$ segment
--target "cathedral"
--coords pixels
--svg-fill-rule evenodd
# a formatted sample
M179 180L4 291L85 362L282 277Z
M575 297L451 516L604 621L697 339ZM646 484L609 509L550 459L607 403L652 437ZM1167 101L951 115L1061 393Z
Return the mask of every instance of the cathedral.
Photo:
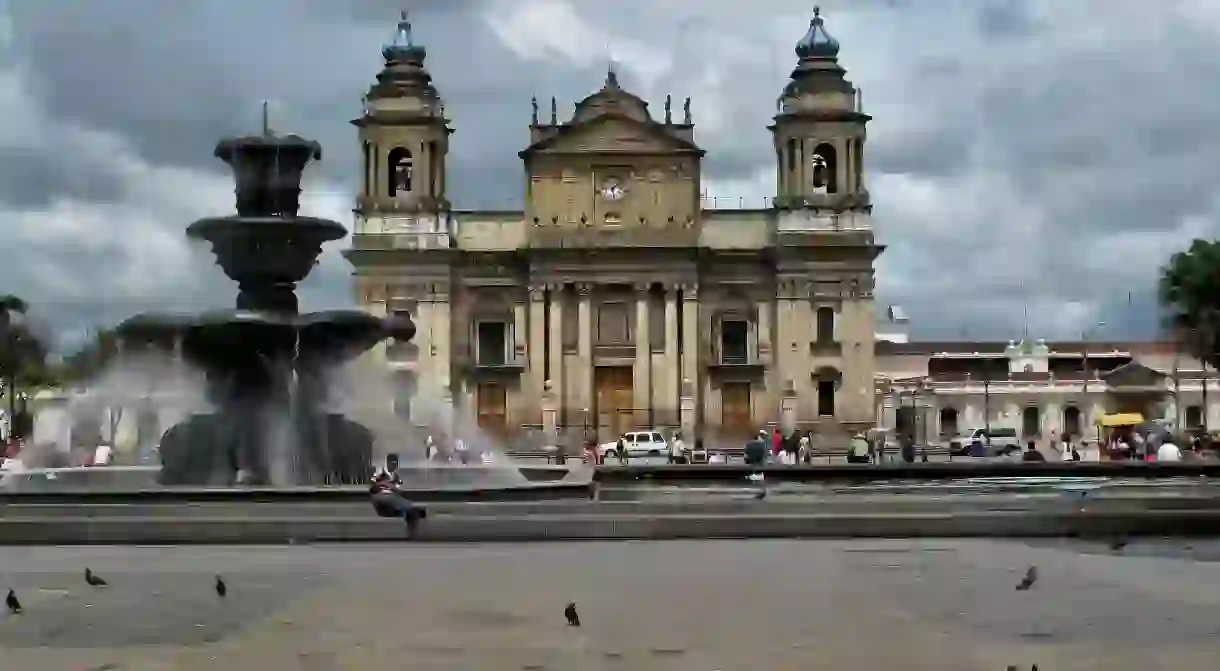
M384 315L408 313L419 329L412 342L387 342L369 355L395 373L402 389L396 411L417 419L411 398L442 398L481 429L509 440L541 429L549 413L568 442L612 439L623 431L654 429L712 441L733 441L774 425L817 431L832 440L875 426L876 410L873 298L875 260L884 248L874 239L863 165L868 115L838 59L840 49L817 11L795 49L798 61L778 100L772 131L777 189L768 209L710 209L702 207L700 179L704 157L688 99L676 106L668 96L660 114L624 87L611 67L600 89L576 103L571 118L561 118L555 101L540 113L536 99L520 153L526 175L521 211L463 211L447 199L446 160L452 132L441 94L426 67L426 49L414 37L405 15L384 54L384 66L366 95L363 115L354 121L363 150L363 178L356 204L356 229L345 255L353 266L358 300L365 309Z

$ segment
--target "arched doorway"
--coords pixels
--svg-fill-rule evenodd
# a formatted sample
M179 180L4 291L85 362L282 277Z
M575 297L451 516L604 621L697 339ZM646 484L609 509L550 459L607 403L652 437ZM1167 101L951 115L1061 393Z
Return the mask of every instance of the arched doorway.
M940 437L946 439L953 438L959 434L958 419L958 412L956 408L950 407L941 408L939 415Z
M1022 412L1022 437L1035 438L1041 434L1040 413L1040 409L1036 406L1026 406Z
M1081 423L1081 413L1080 409L1074 406L1069 406L1064 409L1063 416L1063 436L1068 437L1077 438L1083 434Z
M900 436L904 435L914 438L915 434L915 409L910 406L901 406L895 409L895 435Z

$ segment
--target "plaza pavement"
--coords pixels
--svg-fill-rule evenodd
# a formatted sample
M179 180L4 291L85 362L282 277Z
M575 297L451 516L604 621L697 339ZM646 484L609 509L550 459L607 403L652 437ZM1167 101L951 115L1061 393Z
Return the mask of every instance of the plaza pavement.
M694 541L690 542L427 546L391 545L351 546L122 548L0 548L0 588L16 587L27 608L21 616L0 616L0 668L51 671L254 671L355 669L592 671L673 669L678 671L912 669L975 671L1036 664L1047 671L1151 669L1214 670L1220 642L1220 543L1132 543L1123 554L1057 541L1032 544L998 541ZM1029 565L1038 565L1041 579L1028 593L1012 588ZM109 590L88 589L80 575L86 565L111 581ZM566 628L561 612L567 601L576 600L585 627ZM231 591L222 603L211 590L214 573L223 573Z

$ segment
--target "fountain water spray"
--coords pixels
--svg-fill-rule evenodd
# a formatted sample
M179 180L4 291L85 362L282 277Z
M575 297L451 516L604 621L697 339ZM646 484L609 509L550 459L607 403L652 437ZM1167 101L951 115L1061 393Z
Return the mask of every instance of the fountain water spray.
M206 374L208 396L215 411L197 414L171 428L160 440L163 485L225 485L237 482L254 485L288 485L363 482L371 462L373 437L371 431L325 409L327 371L356 357L387 337L410 341L416 329L408 317L378 318L356 309L299 315L295 287L315 266L323 244L344 237L348 231L336 221L298 215L301 177L307 164L322 157L320 144L294 135L278 136L266 129L262 135L221 140L214 154L232 166L236 182L236 215L201 219L187 228L188 237L209 242L223 272L238 284L237 310L199 316L136 316L117 329L127 349L149 348L174 352Z

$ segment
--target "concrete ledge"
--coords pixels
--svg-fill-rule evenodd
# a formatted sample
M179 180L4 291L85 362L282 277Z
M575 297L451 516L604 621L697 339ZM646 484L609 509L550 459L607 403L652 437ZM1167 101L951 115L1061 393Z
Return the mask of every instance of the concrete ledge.
M634 517L674 515L715 516L719 515L942 514L999 511L1056 512L1066 506L1108 511L1220 511L1220 496L1177 494L1166 496L1131 494L1080 496L1074 493L1015 496L1004 494L977 494L949 497L937 495L893 495L872 493L868 494L838 494L826 497L795 497L789 500L777 495L761 502L748 495L710 500L634 501L607 501L569 500L490 502L438 502L426 504L432 516L493 516L511 520L519 517L564 515ZM0 519L89 520L116 521L128 520L259 519L311 519L358 518L373 514L370 502L364 497L356 500L235 502L222 501L115 503L62 503L20 502L0 504Z
M1213 536L1220 534L1220 511L1085 511L1043 513L1004 511L940 514L721 515L611 516L560 515L506 518L502 516L434 516L423 522L416 542L507 542L579 540L656 540L706 538L847 538L1112 536L1116 535ZM267 544L406 540L405 526L399 520L364 517L317 519L296 518L98 519L47 520L6 518L0 521L0 545Z
M314 502L359 501L367 505L369 494L367 486L348 487L246 488L156 488L129 491L115 490L60 490L40 492L0 492L0 505L35 503L81 505L216 502L250 503L267 502ZM414 501L520 501L592 498L592 484L575 482L532 482L522 485L495 487L444 486L429 488L402 489L405 496Z
M872 465L866 464L832 464L801 466L774 465L755 467L738 464L692 465L605 465L596 467L592 479L599 483L619 483L640 481L661 482L741 481L750 473L763 472L767 481L792 482L831 481L870 481L900 479L931 480L995 477L1097 477L1158 478L1192 476L1220 477L1220 462L1196 462L1154 463L1121 461L1088 463L1076 462L1045 462L1041 463L956 461L952 462Z

